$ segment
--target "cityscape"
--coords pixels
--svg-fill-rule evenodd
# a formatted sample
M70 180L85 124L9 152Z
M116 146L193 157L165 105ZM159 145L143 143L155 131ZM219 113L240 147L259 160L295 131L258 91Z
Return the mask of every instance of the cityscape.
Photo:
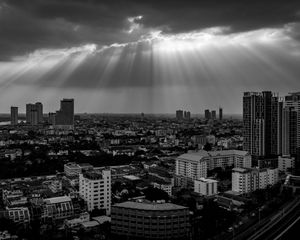
M151 114L112 115L106 114L74 114L74 107L77 102L72 99L61 99L59 110L47 114L43 112L43 103L27 104L25 116L19 115L17 106L11 106L10 124L1 126L1 202L1 226L7 228L1 234L12 239L24 238L29 239L45 238L50 239L204 239L274 239L279 236L288 239L291 233L285 230L299 215L300 171L299 150L300 129L299 125L300 93L292 93L283 97L269 91L262 92L245 92L241 100L243 107L243 120L223 117L223 110L220 106L217 116L216 110L205 109L201 117L194 117L190 111L178 110L172 116L158 116Z
M300 6L299 1L234 1L159 1L112 0L108 1L86 0L0 0L0 215L0 240L94 240L285 240L296 239L300 223Z

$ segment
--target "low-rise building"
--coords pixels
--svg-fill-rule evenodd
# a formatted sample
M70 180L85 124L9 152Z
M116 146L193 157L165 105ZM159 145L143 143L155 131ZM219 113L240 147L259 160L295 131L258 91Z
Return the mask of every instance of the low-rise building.
M113 205L111 215L111 234L127 237L129 239L188 239L190 233L189 212L189 208L169 203L162 202L158 203L141 201L137 202L125 202Z
M16 223L29 223L30 221L30 213L28 208L26 207L19 207L17 208L7 208L6 210L8 214L9 219Z
M279 180L278 175L279 174L278 169L268 169L246 168L234 168L232 171L232 191L242 193L240 194L248 193L254 191L258 189L265 189L268 185L272 185L276 184Z
M66 175L67 176L78 176L84 170L89 170L93 169L93 166L87 163L84 163L78 164L74 162L70 162L66 164L64 164L64 172Z
M70 218L74 216L74 209L73 204L70 197L66 196L60 196L62 197L57 197L44 199L42 218L43 219L45 219L62 220Z
M194 183L194 192L196 192L200 194L205 196L209 196L216 195L217 193L217 185L218 181L211 179L200 178L199 180L195 180Z
M279 156L278 159L278 167L279 171L286 173L291 171L291 170L295 168L295 158L290 156Z

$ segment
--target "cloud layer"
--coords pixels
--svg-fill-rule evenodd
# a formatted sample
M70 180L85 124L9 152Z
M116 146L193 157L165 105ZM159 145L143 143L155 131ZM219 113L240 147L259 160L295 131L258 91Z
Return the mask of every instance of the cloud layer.
M8 101L0 101L0 109L7 109L7 102L15 105L36 100L46 102L46 109L53 111L53 107L60 97L77 97L77 112L135 112L139 111L154 112L172 112L181 107L186 107L195 112L201 112L200 101L203 108L210 107L216 108L222 103L228 112L236 113L241 112L241 91L252 91L270 90L286 93L300 88L300 2L292 0L286 1L215 1L185 1L167 0L161 1L136 0L0 0L0 98Z
M216 1L212 0L206 1L182 1L166 0L162 1L138 0L112 0L106 1L88 0L0 0L0 59L6 59L12 56L25 54L41 48L62 48L90 43L94 43L100 46L115 43L123 43L137 40L150 29L159 30L166 33L184 33L214 27L227 27L229 33L276 27L277 28L289 23L297 22L300 18L300 2L292 0L286 1L263 1L259 0L251 1ZM139 24L143 30L127 32L132 28L132 24ZM298 28L296 33L291 33L292 36L299 37ZM144 16L141 18L133 18L136 16ZM128 21L130 17L132 21Z

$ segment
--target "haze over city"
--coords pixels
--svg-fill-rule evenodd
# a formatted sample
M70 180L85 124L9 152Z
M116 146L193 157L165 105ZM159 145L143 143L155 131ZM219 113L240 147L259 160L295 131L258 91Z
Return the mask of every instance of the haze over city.
M59 98L75 98L75 112L118 113L144 112L149 113L174 113L176 109L184 108L194 113L203 113L205 108L217 109L221 105L227 113L242 114L241 98L244 91L259 91L268 90L284 94L300 88L300 22L300 1L208 1L142 1L128 0L102 1L0 0L0 113L8 112L11 105L19 106L19 112L25 112L25 103L43 101L45 111L53 111L59 107Z

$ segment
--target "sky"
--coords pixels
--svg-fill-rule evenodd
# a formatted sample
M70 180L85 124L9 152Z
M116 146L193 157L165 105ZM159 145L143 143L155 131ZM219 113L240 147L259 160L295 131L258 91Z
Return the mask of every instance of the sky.
M256 0L249 1L219 0L186 1L168 0L0 0L0 113L9 112L11 105L19 106L19 112L25 112L25 103L42 101L45 112L58 110L61 98L75 98L75 112L102 113L174 113L178 109L188 110L194 113L203 113L206 108L213 109L224 108L224 113L242 114L242 96L244 91L257 91L270 90L284 95L290 92L300 91L300 1Z

